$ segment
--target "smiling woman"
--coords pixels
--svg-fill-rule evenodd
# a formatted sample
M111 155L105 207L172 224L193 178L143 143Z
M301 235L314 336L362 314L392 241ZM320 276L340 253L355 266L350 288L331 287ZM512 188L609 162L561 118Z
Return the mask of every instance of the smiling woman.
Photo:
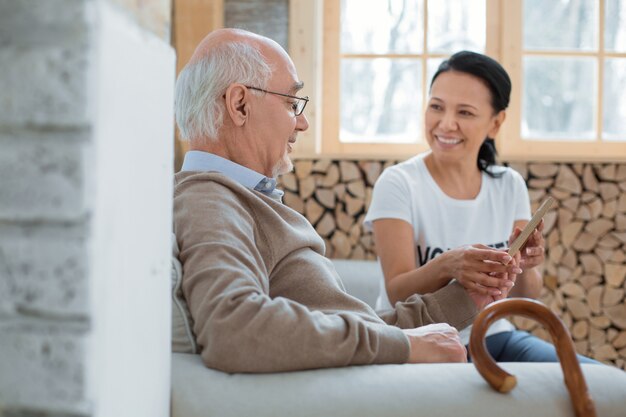
M504 121L511 90L511 82L505 70L494 60L482 54L461 51L442 63L434 74L425 116L425 136L431 150L387 169L374 186L373 200L365 220L365 228L373 228L376 246L385 278L376 307L383 309L403 301L414 294L433 293L456 279L471 294L498 299L514 296L534 298L539 296L542 286L539 268L544 259L543 223L539 225L523 248L520 257L512 258L504 250L530 218L530 203L524 179L512 169L495 165L496 155L493 139ZM526 333L518 331L507 320L500 320L490 327L486 341L491 355L499 361L557 361L553 346ZM468 344L471 327L461 331L462 342Z
M431 171L437 170L436 161L442 158L451 158L457 163L470 160L471 155L476 155L478 169L493 177L500 175L490 171L490 166L495 164L496 151L494 139L505 118L505 110L508 106L511 90L511 81L505 70L494 60L484 55L470 52L461 51L442 63L432 78L430 95L425 116L425 134L427 142L438 158L430 158L426 161ZM467 191L467 184L463 184L463 190ZM474 188L474 197L478 191Z

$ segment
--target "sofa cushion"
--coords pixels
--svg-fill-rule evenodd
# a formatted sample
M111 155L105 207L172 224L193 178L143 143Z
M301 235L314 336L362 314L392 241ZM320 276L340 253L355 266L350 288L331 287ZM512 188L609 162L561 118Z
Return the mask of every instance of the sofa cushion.
M269 374L228 374L206 368L198 355L172 354L172 417L249 416L361 416L450 416L513 417L518 416L549 417L572 417L574 413L559 363L505 363L501 365L518 378L518 386L505 395L495 392L478 373L472 364L375 365ZM622 417L626 408L626 373L610 366L583 364L582 368L599 416L608 417Z
M182 266L178 258L179 250L175 235L172 234L171 280L172 296L172 335L171 346L172 352L189 353L197 353L197 347L192 329L192 320L190 312L182 292Z

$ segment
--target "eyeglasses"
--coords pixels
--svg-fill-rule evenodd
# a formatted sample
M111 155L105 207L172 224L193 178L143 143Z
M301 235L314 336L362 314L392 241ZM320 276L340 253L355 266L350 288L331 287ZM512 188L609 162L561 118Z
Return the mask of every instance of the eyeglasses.
M302 114L309 100L308 96L303 97L299 97L291 95L270 91L255 87L250 86L246 86L246 88L263 92L275 95L291 98L297 100L296 102L292 103L292 108L296 117Z

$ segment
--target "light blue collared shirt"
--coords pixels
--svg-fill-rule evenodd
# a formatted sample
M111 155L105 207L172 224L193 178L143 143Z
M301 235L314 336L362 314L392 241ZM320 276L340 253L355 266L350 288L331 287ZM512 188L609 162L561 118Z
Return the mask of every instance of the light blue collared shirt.
M269 197L282 202L283 191L276 189L276 179L267 177L255 171L234 162L211 153L200 151L188 151L185 155L181 171L189 171L218 172L239 183L247 188L261 192Z

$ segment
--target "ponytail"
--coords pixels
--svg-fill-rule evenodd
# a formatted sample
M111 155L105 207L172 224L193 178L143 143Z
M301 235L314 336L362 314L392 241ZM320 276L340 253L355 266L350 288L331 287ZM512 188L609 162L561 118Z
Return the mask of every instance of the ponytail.
M496 173L492 172L491 167L496 165L497 152L494 139L487 137L482 144L479 150L477 161L478 169L493 178L499 178L503 173Z

